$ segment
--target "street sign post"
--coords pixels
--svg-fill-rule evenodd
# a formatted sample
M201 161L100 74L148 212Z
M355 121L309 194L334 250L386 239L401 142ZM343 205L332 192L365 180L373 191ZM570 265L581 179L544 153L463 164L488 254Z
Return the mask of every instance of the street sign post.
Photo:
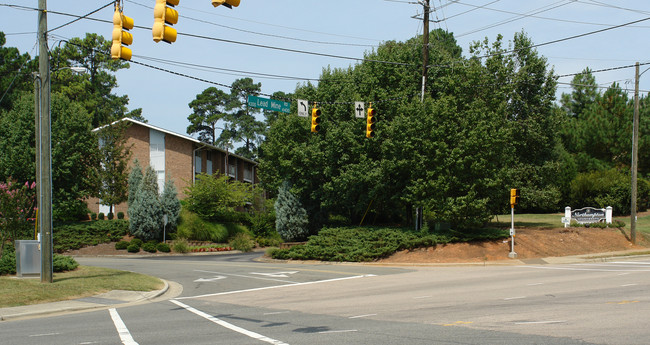
M285 113L290 113L290 103L288 102L270 99L249 95L247 100L248 102L248 106L265 109L267 110L278 111Z

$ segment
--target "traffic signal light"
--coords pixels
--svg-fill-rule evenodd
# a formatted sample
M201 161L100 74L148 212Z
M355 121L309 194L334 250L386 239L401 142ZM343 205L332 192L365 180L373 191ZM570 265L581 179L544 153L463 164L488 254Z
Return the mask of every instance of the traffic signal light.
M519 189L511 189L510 192L510 203L512 209L513 207L519 203L520 194Z
M375 136L376 118L376 111L371 104L369 108L367 111L366 134L367 139L368 138L372 138Z
M130 60L132 56L132 50L121 45L128 45L132 44L133 40L132 34L123 30L129 30L133 28L134 24L133 19L124 15L117 6L116 6L113 18L113 22L114 26L112 34L112 38L111 55L112 59L119 59Z
M230 8L239 6L240 2L240 0L212 0L212 4L215 8L216 7L220 5L224 5L226 7Z
M320 109L316 108L316 106L312 109L311 124L311 131L312 133L316 133L320 131L321 126L320 125L321 121L320 117L321 113Z
M156 3L154 7L154 22L152 30L153 38L154 42L164 41L168 43L172 43L175 42L177 35L177 30L165 25L166 24L172 25L178 23L178 11L166 6L175 6L179 4L179 0L156 0Z

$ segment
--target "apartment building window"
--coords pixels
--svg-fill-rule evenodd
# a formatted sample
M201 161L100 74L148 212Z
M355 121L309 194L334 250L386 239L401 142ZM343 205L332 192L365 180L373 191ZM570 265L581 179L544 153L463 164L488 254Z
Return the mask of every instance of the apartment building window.
M253 169L252 165L246 165L245 169L244 170L244 181L248 182L253 183Z
M206 152L206 172L208 175L212 175L213 173L213 167L212 156L212 152L208 152L210 151Z
M228 176L233 177L231 178L237 179L237 165L235 164L229 163L228 170Z

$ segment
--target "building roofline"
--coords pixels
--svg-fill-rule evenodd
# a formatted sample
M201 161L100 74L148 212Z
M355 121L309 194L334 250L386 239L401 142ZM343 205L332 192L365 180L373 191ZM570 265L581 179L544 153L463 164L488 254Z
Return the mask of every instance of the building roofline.
M187 140L203 146L209 148L214 149L235 157L242 160L252 163L256 165L259 164L255 161L250 159L233 153L225 150L221 148L208 143L206 143L186 135L181 134L152 125L130 118L126 117L111 123L111 125L122 121L126 121L155 130ZM108 125L105 125L94 129L93 128L92 132L97 132Z

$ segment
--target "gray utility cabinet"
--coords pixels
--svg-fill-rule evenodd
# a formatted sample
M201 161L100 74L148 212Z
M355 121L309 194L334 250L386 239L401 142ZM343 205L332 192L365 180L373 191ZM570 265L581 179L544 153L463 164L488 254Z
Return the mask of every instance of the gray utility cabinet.
M16 258L16 272L18 277L40 275L41 271L41 259L40 242L37 240L15 240Z

